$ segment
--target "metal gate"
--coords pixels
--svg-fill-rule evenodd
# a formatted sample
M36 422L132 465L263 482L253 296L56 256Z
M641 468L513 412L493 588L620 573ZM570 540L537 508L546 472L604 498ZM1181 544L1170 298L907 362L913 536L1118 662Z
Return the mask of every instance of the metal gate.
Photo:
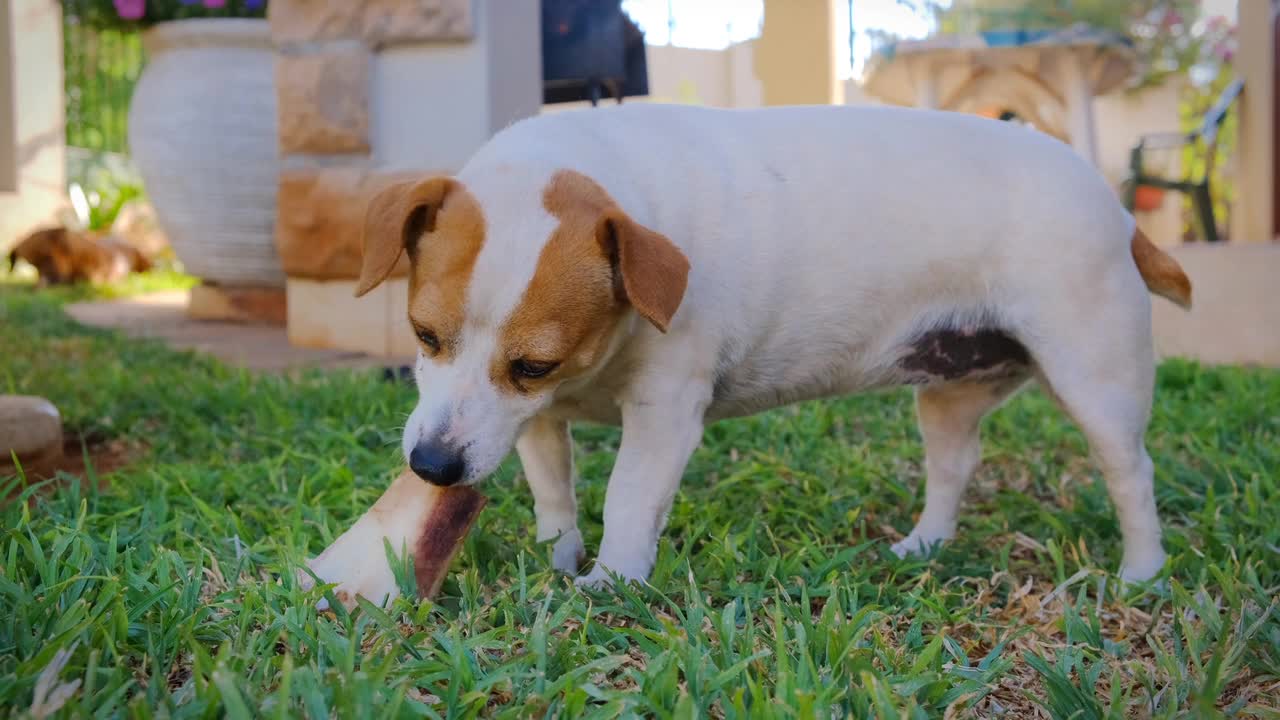
M69 146L101 152L124 153L127 148L127 118L129 103L134 86L145 62L140 36L136 31L96 28L85 22L95 5L88 0L62 0L65 81L66 141Z

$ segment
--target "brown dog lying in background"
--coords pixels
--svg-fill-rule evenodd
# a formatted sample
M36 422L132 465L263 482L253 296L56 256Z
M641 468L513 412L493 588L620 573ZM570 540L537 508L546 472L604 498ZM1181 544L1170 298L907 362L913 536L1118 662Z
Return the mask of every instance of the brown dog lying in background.
M150 260L134 247L113 236L73 230L64 227L43 228L30 234L13 249L9 255L10 271L20 258L38 269L40 286L83 282L106 283L121 280L133 272L144 272L152 267Z

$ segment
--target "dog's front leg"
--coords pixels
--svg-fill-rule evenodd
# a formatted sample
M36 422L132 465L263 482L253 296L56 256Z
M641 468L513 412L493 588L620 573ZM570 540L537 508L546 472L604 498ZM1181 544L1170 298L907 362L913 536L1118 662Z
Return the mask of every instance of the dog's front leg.
M517 441L516 448L533 497L536 520L536 539L540 542L556 540L552 552L552 564L555 569L570 574L576 573L585 553L582 538L577 525L577 507L574 492L574 474L572 454L572 442L568 422L538 415L530 421Z
M622 409L623 428L621 444L608 485L604 513L604 535L597 560L591 572L576 581L580 585L597 588L610 584L609 571L628 581L642 581L646 579L655 561L658 539L688 460L700 441L709 393L702 387L691 387L682 392L646 397L643 401L624 403Z

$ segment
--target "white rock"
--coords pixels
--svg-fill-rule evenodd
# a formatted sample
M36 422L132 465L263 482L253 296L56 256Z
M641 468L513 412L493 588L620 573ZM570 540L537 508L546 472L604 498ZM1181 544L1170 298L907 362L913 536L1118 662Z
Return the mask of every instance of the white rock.
M56 407L46 399L34 396L0 395L0 451L3 455L0 464L8 464L14 452L20 461L47 458L61 453L62 443L62 427L60 415Z

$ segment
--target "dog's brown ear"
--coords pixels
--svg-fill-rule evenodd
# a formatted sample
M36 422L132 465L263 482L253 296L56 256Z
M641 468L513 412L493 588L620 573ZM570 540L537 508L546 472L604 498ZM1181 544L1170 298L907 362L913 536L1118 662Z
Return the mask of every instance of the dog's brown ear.
M407 251L412 260L422 235L434 229L436 216L448 193L455 186L455 181L447 177L433 177L424 180L396 183L377 193L370 202L365 215L362 270L355 293L356 298L362 296L379 285L393 270L402 252Z
M596 237L607 252L614 269L615 277L621 277L621 290L632 307L659 330L665 333L684 296L690 265L684 253L665 236L639 224L615 206L605 210L597 226Z

